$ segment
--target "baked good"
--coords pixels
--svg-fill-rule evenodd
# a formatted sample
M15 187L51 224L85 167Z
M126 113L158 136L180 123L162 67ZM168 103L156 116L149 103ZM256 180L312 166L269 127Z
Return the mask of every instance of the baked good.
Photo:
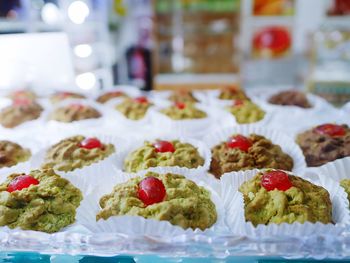
M26 230L32 230L50 233L57 232L63 228L74 223L75 221L76 210L83 198L80 190L74 186L67 180L54 173L50 168L49 170L35 170L30 172L30 175L20 174L12 174L8 176L6 181L0 185L0 226L7 226L11 228L20 228Z
M65 100L68 99L82 99L87 98L83 95L78 93L72 92L65 91L61 92L57 92L50 97L51 102L55 104Z
M290 224L295 222L304 223L307 221L313 223L320 222L325 224L332 223L332 205L328 191L322 187L314 184L297 176L291 175L279 170L268 170L257 173L251 180L246 181L240 186L239 191L243 194L244 200L245 219L250 222L255 226L262 224L267 225L273 223L277 224L286 223Z
M68 123L81 120L92 119L100 118L102 116L100 112L94 108L88 105L76 104L71 104L69 105L63 106L58 108L51 114L50 119L56 121Z
M276 94L270 97L268 101L269 103L277 105L290 106L295 106L303 108L310 108L312 107L305 93L299 91L293 90L289 90L287 91L283 91Z
M331 161L349 156L350 156L350 131L349 126L345 124L341 125L331 124L326 124L320 125L301 133L297 137L296 142L301 148L305 157L306 162L309 167L319 166Z
M118 91L109 91L111 92L107 92L99 96L96 100L97 102L101 103L105 103L112 99L117 98L119 98L124 97L122 98L128 97L124 92Z
M340 181L340 186L344 188L344 189L347 194L347 195L349 202L350 205L350 179L344 179Z
M16 165L21 162L27 161L31 155L31 151L22 147L18 144L7 140L0 140L0 168L9 167Z
M203 111L196 108L194 104L190 103L176 102L176 103L172 105L167 108L160 110L160 112L166 115L170 118L174 120L197 119L201 119L207 117L207 114Z
M215 205L211 200L209 191L183 176L169 173L165 174L147 173L144 179L140 177L133 178L124 183L116 185L111 193L104 196L100 199L100 205L102 210L96 215L96 220L104 219L105 220L113 216L120 216L124 215L135 216L141 216L148 219L152 219L168 221L173 225L177 225L185 229L190 228L194 229L198 228L204 230L212 226L217 220L217 214Z
M152 105L152 103L150 103L146 97L139 97L137 98L127 98L122 102L119 104L115 106L115 109L122 113L126 118L133 120L139 120L143 118L146 114L148 110Z
M259 106L252 102L247 100L235 100L231 106L227 107L226 106L226 110L233 114L237 122L237 123L242 124L252 123L257 122L261 120L265 117L265 113Z
M19 90L11 92L8 96L10 99L15 100L22 99L31 100L35 100L37 97L37 95L32 91L28 89L23 89L25 90Z
M222 88L220 93L219 95L219 99L228 100L237 100L235 99L242 100L249 100L249 98L245 93L244 91L239 88L235 86L230 86L228 87Z
M293 167L293 159L288 154L284 153L279 145L274 144L268 139L263 136L255 134L251 134L247 137L237 134L239 135L234 135L228 138L227 142L222 142L211 149L212 155L212 159L210 168L210 172L218 178L220 178L222 174L229 172L243 170L250 170L256 168L260 169L265 168L271 168L291 171Z
M62 140L49 148L46 153L43 165L41 166L44 168L52 168L57 170L66 172L71 171L75 169L90 165L104 159L110 155L115 152L115 148L113 144L103 144L99 139L95 138L87 138L78 134L77 136L70 137Z
M130 172L135 172L147 169L151 167L166 166L175 166L191 168L196 168L204 164L204 159L200 155L196 147L188 143L184 143L177 140L169 141L158 140L154 142L145 141L143 146L128 154L128 155L124 161L124 167L125 171Z
M13 128L25 122L37 119L39 118L43 110L43 109L39 104L34 101L25 99L17 99L13 101L13 104L6 107L1 110L0 115L0 121L1 125L7 128Z
M189 90L183 89L177 89L179 90L174 90L168 98L168 100L169 100L173 102L192 103L195 103L199 101L194 97L193 93Z

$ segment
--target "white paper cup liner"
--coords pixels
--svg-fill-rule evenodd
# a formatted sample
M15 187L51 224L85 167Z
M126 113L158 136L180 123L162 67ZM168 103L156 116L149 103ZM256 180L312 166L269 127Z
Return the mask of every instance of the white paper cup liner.
M350 157L344 157L346 158L338 159L336 160L315 168L311 168L308 170L312 171L317 174L320 179L324 177L330 178L337 182L339 182L344 179L350 179Z
M284 153L288 154L293 160L293 172L297 174L302 174L306 167L305 159L299 146L289 137L278 131L262 127L256 124L249 124L247 125L241 125L234 127L229 127L218 130L210 134L203 139L206 145L211 149L222 142L226 141L231 136L235 134L240 134L246 136L253 134L261 135L270 140L274 144L279 145Z
M161 106L155 107L151 112L152 123L154 127L158 130L175 131L179 134L183 136L194 137L192 138L200 137L207 133L210 129L216 122L219 118L219 114L217 114L217 109L212 109L206 106L207 105L195 104L196 108L203 111L207 114L207 117L198 119L174 120L159 111L171 105L171 103L166 103Z
M124 162L128 154L134 151L143 146L145 141L149 141L152 142L158 140L156 139L163 140L178 140L183 143L188 143L197 148L198 153L204 160L204 164L196 168L191 168L191 169L184 167L175 166L159 167L151 167L145 170L149 171L153 171L157 172L160 169L165 169L169 172L180 172L185 173L202 174L209 170L211 159L211 153L209 148L202 142L198 140L192 139L187 138L176 135L164 134L165 135L158 134L160 135L156 135L146 136L136 140L129 144L129 148L125 151L121 153L117 154L115 161L116 167L120 170L124 171Z
M103 159L84 167L75 169L75 170L67 172L54 170L56 173L72 182L74 185L78 185L85 189L84 195L86 195L94 191L95 188L99 181L110 180L109 176L110 178L115 173L117 169L115 165L115 161L117 157L117 152L124 152L124 147L121 139L109 136L97 135L92 136L99 138L103 143L108 144L114 144L116 152L110 155ZM30 166L31 170L40 168L44 161L45 156L48 149L49 148L45 148L37 153L31 160Z
M194 230L190 229L185 230L179 226L173 225L166 221L160 221L152 219L146 219L140 216L113 216L105 220L102 219L96 222L96 214L101 210L99 206L99 201L102 196L111 192L114 186L118 184L123 183L132 178L139 176L143 177L145 173L144 172L136 174L132 174L118 173L115 178L114 182L108 180L108 184L101 185L99 192L96 194L87 196L82 205L78 208L77 213L78 222L94 233L102 233L106 232L111 233L120 233L132 236L156 236L166 238L174 237L174 235L181 235L185 234L189 235L195 233L215 233L227 231L227 227L224 221L225 215L225 211L216 188L220 185L210 186L206 185L205 183L197 180L196 176L185 174L180 174L187 178L206 188L211 194L211 199L215 204L218 216L217 221L212 227L203 231L199 229Z
M241 235L256 238L269 238L273 236L288 236L299 237L313 235L325 235L329 234L336 235L342 232L345 226L349 225L350 219L349 209L347 208L349 204L345 193L336 182L328 178L323 178L323 180L319 182L310 181L315 184L323 187L329 192L332 205L332 216L335 224L324 224L319 222L315 223L307 222L303 224L297 222L290 224L285 223L279 224L259 225L255 228L251 222L245 222L244 209L244 203L243 196L238 190L238 189L242 183L253 178L260 170L251 170L247 171L235 172L224 174L221 179L222 193L222 197L226 211L227 211L226 222L233 234Z

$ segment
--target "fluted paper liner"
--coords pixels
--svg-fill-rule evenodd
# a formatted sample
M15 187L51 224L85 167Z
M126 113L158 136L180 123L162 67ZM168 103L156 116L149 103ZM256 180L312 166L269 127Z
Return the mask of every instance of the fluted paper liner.
M285 223L279 224L259 225L256 227L250 222L246 222L244 214L244 203L243 196L238 190L243 183L253 178L260 170L252 170L248 171L233 172L225 174L221 177L222 197L227 214L226 217L226 222L233 234L237 235L248 236L254 238L268 238L274 236L297 236L299 237L313 235L322 235L331 234L336 235L342 232L347 225L348 227L350 220L349 210L347 208L349 204L344 190L334 181L325 177L318 182L310 181L315 184L323 187L329 192L332 205L332 216L335 224L325 224L318 222L316 223L306 222L302 224L297 222L290 224Z
M190 144L196 148L199 154L204 160L204 165L200 166L196 168L190 168L175 166L161 167L161 169L165 169L169 172L175 171L180 171L184 173L202 174L209 170L211 159L211 153L209 148L202 142L194 139L190 139L186 137L182 137L177 135L166 134L164 135L158 134L160 135L155 135L145 136L139 139L135 139L131 145L130 143L128 149L121 153L117 154L116 159L116 164L115 162L117 168L124 171L124 162L128 154L143 146L144 142L148 141L152 142L158 140L156 139L163 140L178 140L181 142ZM151 171L155 171L155 172L159 171L160 167L152 167L144 170Z
M257 124L249 124L247 125L241 125L234 127L228 127L219 129L205 137L204 141L209 148L211 149L222 142L225 142L231 136L235 134L240 134L246 136L254 133L258 135L261 135L270 140L274 144L279 145L284 153L288 154L293 160L293 172L300 174L306 169L305 159L299 146L295 143L291 137L289 137L278 131L262 127Z
M323 165L318 167L310 168L309 170L313 172L319 176L317 177L321 179L320 180L324 178L330 178L337 182L339 182L343 179L350 179L350 157L344 157L346 158L338 159L336 160Z
M178 172L175 174L180 174L184 176L188 179L194 181L197 185L202 186L211 193L211 199L216 206L217 216L217 222L211 227L203 231L199 229L194 230L190 229L184 230L182 227L174 225L167 221L161 221L153 219L146 219L140 216L113 216L105 220L101 219L96 222L96 215L101 209L99 205L99 201L102 196L111 192L115 185L125 182L130 179L138 176L143 177L148 172L143 172L135 174L129 174L118 172L115 177L115 181L109 181L102 185L100 185L99 191L93 195L90 195L85 198L82 205L77 209L77 218L79 223L94 233L99 233L103 232L108 233L120 233L132 236L155 236L165 238L185 234L190 235L194 233L218 233L228 231L224 221L225 213L221 200L218 194L219 189L216 188L220 185L208 185L201 181L197 180L196 176ZM168 173L164 171L160 173Z

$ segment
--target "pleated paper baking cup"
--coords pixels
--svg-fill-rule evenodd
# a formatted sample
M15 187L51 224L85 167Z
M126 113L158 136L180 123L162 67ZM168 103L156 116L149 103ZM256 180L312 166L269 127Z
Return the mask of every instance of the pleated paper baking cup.
M337 182L339 182L344 179L350 179L350 157L344 157L346 158L339 159L328 163L318 167L308 169L310 170L317 174L320 179L324 178L325 177L330 178Z
M165 104L167 106L159 107L159 106L151 110L152 122L153 126L158 130L164 130L168 132L175 131L182 136L186 136L194 138L200 138L210 130L216 124L218 119L220 115L218 114L217 110L213 108L209 108L209 107L205 105L195 104L196 108L203 111L207 114L207 117L199 119L174 120L159 111L164 108L171 105L172 104Z
M115 145L116 152L108 156L103 159L84 167L75 169L72 171L67 172L55 170L56 173L65 178L69 180L74 184L78 184L86 190L84 194L92 193L99 181L108 181L113 175L117 170L115 165L115 161L117 157L118 149L119 145L121 145L119 139L113 137L107 136L97 136L103 143L107 144L111 143L111 144ZM31 170L40 168L44 161L46 153L48 148L42 150L32 157L30 165ZM123 150L122 146L120 150L122 152Z
M332 216L334 224L325 224L318 222L316 223L306 222L302 224L297 222L290 224L285 223L279 224L259 225L256 227L250 222L246 222L244 212L244 204L243 195L237 190L243 183L251 179L260 171L258 170L252 170L248 171L235 172L224 174L222 178L221 177L222 197L227 214L226 217L226 222L233 234L238 235L246 236L254 238L264 238L287 236L300 237L314 235L324 235L331 234L336 235L342 232L347 225L348 227L350 220L350 216L348 208L349 204L345 193L336 182L328 178L325 178L321 181L317 182L309 181L324 188L329 192L332 205Z
M160 135L155 135L147 136L137 139L130 144L129 143L129 148L125 151L116 155L115 164L118 169L124 171L124 162L129 153L131 153L143 146L145 141L155 142L157 140L165 140L169 141L174 140L178 140L183 143L188 143L197 148L198 153L204 160L204 164L196 168L190 168L175 166L171 166L163 167L160 169L165 169L169 172L175 171L176 172L180 171L184 173L202 174L207 172L210 166L211 158L211 153L209 148L202 142L198 140L188 138L175 135L164 134L164 135L158 134ZM158 167L152 167L143 170L152 171L158 171L160 168Z
M279 145L284 153L288 154L293 160L293 169L292 171L298 174L302 174L306 168L305 159L301 150L298 145L294 142L292 138L283 134L278 131L262 127L256 124L251 124L247 125L241 125L234 127L228 127L216 130L216 131L210 134L203 139L206 145L211 149L222 142L226 142L229 137L235 134L240 134L246 136L253 134L261 135L270 140L274 144Z
M193 230L189 229L186 230L179 226L173 225L167 221L161 221L153 219L146 219L140 216L113 216L105 220L102 219L96 222L96 215L100 210L99 201L102 196L111 192L114 186L118 184L123 183L132 178L139 176L144 177L140 174L128 174L118 173L114 182L108 181L109 185L101 186L99 191L93 195L87 196L77 211L77 218L79 223L94 233L120 233L132 236L155 236L165 238L172 237L185 234L190 235L194 233L227 233L228 230L224 220L225 216L225 211L216 189L214 189L220 185L210 186L206 185L203 181L198 181L196 177L188 174L178 173L193 181L198 185L203 187L211 192L211 199L216 206L217 220L213 226L206 230L202 231L198 229Z

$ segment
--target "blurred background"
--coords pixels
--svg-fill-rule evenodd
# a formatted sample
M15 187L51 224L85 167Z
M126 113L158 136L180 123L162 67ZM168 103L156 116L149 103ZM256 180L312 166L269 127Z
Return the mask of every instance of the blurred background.
M142 90L188 88L203 89L218 88L239 83L243 88L258 87L289 87L307 89L326 98L332 102L340 104L350 100L350 0L190 0L25 0L1 0L0 5L0 35L57 32L63 32L68 36L70 57L74 68L74 84L78 89L89 90L112 89L115 85L122 84L136 86ZM34 83L27 78L21 84L7 83L6 86L30 86ZM52 44L50 52L54 54L62 48L59 44Z

